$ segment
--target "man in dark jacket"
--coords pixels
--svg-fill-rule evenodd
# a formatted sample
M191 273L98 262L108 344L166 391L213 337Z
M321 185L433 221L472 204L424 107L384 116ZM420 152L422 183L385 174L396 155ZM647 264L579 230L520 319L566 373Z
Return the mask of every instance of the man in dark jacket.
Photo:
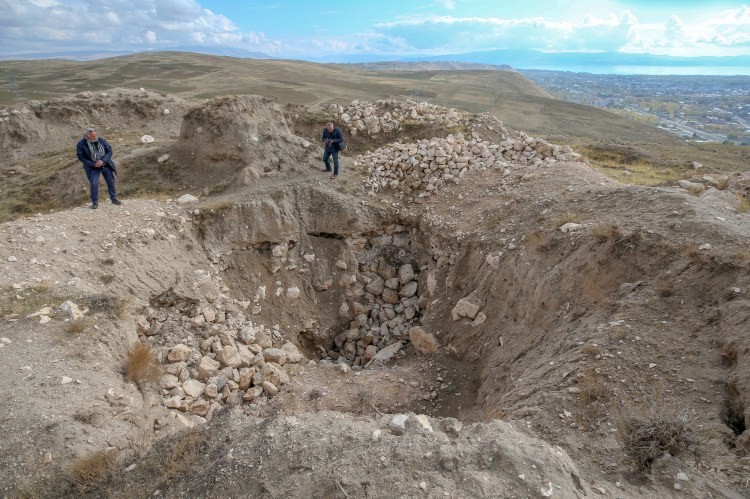
M323 158L326 167L321 171L331 172L330 157L333 156L333 161L334 165L333 174L330 178L335 180L337 178L339 169L339 159L338 155L339 151L339 146L343 141L343 134L339 127L334 127L333 123L329 122L323 130L322 139L325 146Z
M97 137L97 132L95 128L88 128L84 134L83 138L78 142L76 149L77 157L81 161L90 184L91 209L98 209L98 187L100 174L103 175L107 185L108 193L112 204L119 205L122 203L116 198L115 183L116 167L111 158L113 152L111 147L105 139Z

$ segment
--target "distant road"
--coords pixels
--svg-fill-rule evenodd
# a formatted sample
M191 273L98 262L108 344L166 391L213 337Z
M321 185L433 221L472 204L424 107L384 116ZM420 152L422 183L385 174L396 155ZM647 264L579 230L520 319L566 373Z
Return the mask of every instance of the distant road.
M674 127L680 130L693 135L701 139L710 141L715 142L722 142L725 140L723 137L700 130L694 128L675 121L659 117L662 122L666 124Z
M724 138L683 124L672 120L666 119L658 115L639 110L635 110L635 112L642 115L653 116L659 119L661 123L671 126L689 134L693 135L703 140L722 143L725 139Z
M737 116L734 116L734 120L743 126L747 129L750 129L750 123L749 123L745 120Z

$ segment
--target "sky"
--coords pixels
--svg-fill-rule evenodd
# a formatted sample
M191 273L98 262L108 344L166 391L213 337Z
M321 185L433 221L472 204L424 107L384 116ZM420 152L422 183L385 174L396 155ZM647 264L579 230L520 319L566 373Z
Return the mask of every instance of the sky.
M81 51L154 51L185 47L230 47L282 58L313 60L340 55L430 56L502 49L531 49L548 52L594 52L611 51L679 56L719 56L750 55L750 1L640 0L539 0L360 0L318 2L311 0L0 0L0 58Z

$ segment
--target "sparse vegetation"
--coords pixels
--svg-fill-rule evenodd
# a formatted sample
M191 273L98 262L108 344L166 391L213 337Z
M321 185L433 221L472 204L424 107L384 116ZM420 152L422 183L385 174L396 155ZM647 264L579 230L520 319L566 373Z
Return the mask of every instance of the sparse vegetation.
M140 387L148 383L157 382L162 373L162 369L157 359L148 344L139 342L128 352L124 367L124 373L126 377Z
M89 318L83 317L85 318L75 319L68 321L66 326L66 330L68 334L76 336L81 334L89 330L93 325L93 321Z
M116 276L113 274L102 274L100 277L101 282L105 284L110 284L116 280Z
M696 448L697 444L694 434L693 423L686 410L673 417L662 415L651 416L637 415L623 419L618 429L624 450L636 469L642 471L649 470L654 460L667 453L677 456L688 450Z
M24 315L35 312L44 307L61 300L51 292L52 286L45 284L34 286L20 290L8 289L3 290L0 294L0 317Z
M750 212L750 199L747 195L743 195L738 193L734 195L736 195L738 199L738 204L736 208L736 213L746 213Z
M608 224L599 224L593 227L591 231L591 236L600 243L613 243L621 239L623 235L620 229L616 225L607 223Z
M124 299L117 297L104 294L98 294L96 295L88 295L80 298L79 301L84 306L88 307L92 314L96 314L101 313L116 318L122 317L126 310L128 305L128 301Z
M604 400L608 395L608 390L601 377L594 369L588 368L584 371L582 376L578 378L578 387L580 390L580 397L584 404L589 405L589 406L595 402Z
M117 462L116 452L103 450L94 453L89 456L77 460L72 463L69 471L70 481L73 487L81 494L101 489L112 479Z

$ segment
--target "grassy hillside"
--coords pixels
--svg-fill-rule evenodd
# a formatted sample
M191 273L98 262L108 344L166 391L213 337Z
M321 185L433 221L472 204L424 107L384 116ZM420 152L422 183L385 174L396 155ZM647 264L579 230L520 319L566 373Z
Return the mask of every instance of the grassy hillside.
M642 136L642 127L610 113L553 99L521 74L511 71L477 70L376 70L348 65L310 63L301 61L240 59L187 53L161 52L133 55L83 62L53 60L40 61L0 62L0 105L31 99L46 99L87 90L99 91L114 87L144 88L188 98L206 98L231 94L258 94L276 97L281 103L306 104L333 102L346 102L356 99L370 100L420 98L436 104L479 112L491 112L511 126L534 134L633 139ZM663 141L671 138L665 134L659 133Z
M257 94L275 97L280 103L305 104L334 102L346 103L354 99L370 100L418 98L435 104L478 112L490 112L512 128L559 143L569 143L586 154L592 165L631 182L648 183L667 181L691 175L690 166L694 160L703 163L708 170L745 170L750 162L750 154L746 148L712 144L690 145L661 130L600 109L556 100L518 72L497 70L446 70L424 69L410 71L394 66L389 69L376 69L372 66L308 63L303 61L243 59L177 52L160 52L139 54L85 62L54 60L0 62L0 106L32 99L47 99L83 91L100 91L114 87L143 88L186 98L206 98L234 94ZM639 175L643 170L658 169L658 175ZM632 156L639 158L637 169L633 168Z

